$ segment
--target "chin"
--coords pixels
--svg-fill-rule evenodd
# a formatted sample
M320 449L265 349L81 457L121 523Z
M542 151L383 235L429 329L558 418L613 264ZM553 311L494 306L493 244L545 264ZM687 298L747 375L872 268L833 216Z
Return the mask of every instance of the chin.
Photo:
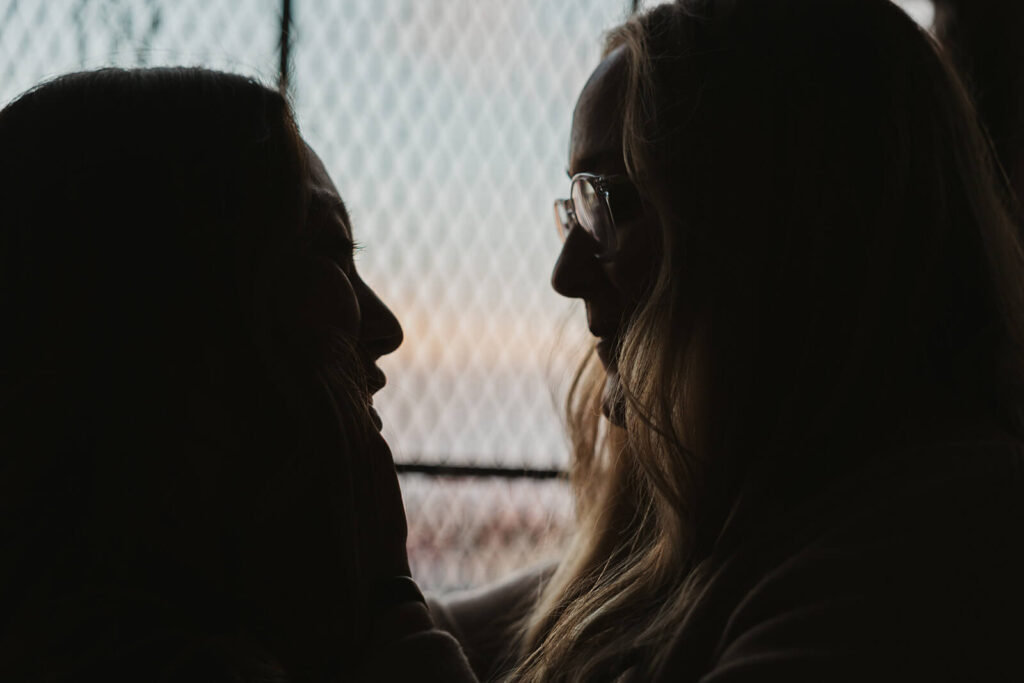
M625 427L625 398L619 386L619 379L617 374L613 371L608 371L602 397L602 414L613 424L620 427Z
M371 421L378 432L382 430L383 425L382 420L371 402L368 406L368 410Z

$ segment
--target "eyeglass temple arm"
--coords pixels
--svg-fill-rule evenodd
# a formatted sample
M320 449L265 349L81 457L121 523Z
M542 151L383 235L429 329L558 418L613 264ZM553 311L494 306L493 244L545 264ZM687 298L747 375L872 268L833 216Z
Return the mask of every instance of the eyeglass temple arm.
M624 177L607 180L603 191L606 199L614 221L623 221L633 218L643 212L643 201L638 191L629 179Z

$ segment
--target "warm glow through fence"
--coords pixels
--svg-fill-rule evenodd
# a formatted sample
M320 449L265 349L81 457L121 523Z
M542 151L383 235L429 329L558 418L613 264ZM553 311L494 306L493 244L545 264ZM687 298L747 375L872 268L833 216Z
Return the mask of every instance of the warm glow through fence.
M558 250L550 201L568 191L564 170L570 117L575 97L599 57L601 34L624 17L628 0L291 0L289 88L304 136L323 158L351 210L357 240L365 245L357 266L404 322L405 346L381 363L390 379L377 402L398 462L509 468L557 469L566 466L566 446L559 416L566 377L586 344L581 308L554 295L547 282ZM106 65L198 64L249 74L273 85L279 78L282 0L0 0L0 103L40 80L63 72ZM416 574L427 588L440 589L484 582L514 568L558 552L572 523L565 481L463 476L458 478L403 475L410 526L410 553ZM904 5L918 21L930 22L930 3L909 0Z

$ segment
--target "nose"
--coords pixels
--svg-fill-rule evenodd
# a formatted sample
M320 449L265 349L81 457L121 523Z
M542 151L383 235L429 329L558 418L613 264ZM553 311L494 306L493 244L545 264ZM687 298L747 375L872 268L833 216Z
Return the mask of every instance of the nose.
M394 351L399 348L404 338L403 330L397 318L387 306L372 289L364 285L360 298L360 307L362 315L360 334L360 338L364 347L375 360Z
M579 226L574 226L567 235L551 276L551 283L554 290L565 297L586 299L599 288L604 274L600 263L594 256L595 245L592 238Z

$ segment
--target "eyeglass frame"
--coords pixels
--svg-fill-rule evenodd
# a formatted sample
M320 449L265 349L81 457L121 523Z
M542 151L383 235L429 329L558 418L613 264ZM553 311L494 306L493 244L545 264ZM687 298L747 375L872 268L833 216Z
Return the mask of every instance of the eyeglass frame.
M558 234L564 244L573 227L578 226L584 230L597 247L593 256L600 260L608 260L614 257L618 250L618 236L616 214L623 220L632 215L642 212L643 202L633 182L624 174L605 175L582 172L570 177L570 198L554 199L554 209ZM599 197L610 221L610 227L615 238L613 244L602 244L593 231L579 222L572 197L572 189L578 181L588 181ZM614 201L617 208L613 208L613 186L628 190L621 194L617 192ZM562 211L568 220L562 221Z

